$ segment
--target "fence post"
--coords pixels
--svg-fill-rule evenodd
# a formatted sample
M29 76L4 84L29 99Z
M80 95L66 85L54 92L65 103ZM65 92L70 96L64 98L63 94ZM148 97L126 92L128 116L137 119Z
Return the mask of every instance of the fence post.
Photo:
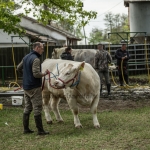
M2 65L2 86L4 86L4 67Z

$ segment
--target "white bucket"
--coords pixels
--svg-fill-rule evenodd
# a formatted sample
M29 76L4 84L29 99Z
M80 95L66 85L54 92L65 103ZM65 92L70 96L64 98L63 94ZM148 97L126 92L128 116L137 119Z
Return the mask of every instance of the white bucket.
M12 101L12 105L22 105L23 97L24 96L11 96Z

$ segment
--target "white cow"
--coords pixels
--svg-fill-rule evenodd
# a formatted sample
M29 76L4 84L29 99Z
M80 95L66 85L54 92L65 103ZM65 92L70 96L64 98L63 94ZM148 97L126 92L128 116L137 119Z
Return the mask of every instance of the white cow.
M91 64L93 68L94 66L94 58L97 51L98 50L92 49L72 49L72 55L74 56L74 60L80 62L85 61L87 63ZM60 59L61 54L64 52L66 47L61 47L63 48L55 48L52 53L52 59Z
M100 81L99 77L97 73L90 64L83 62L78 62L66 60L56 59L46 59L42 64L42 72L44 72L47 68L50 72L50 74L45 76L45 83L43 79L43 89L42 93L43 97L43 107L45 114L46 119L48 124L52 123L52 119L49 110L49 101L51 102L51 106L56 118L57 122L62 122L63 120L61 116L58 107L60 97L61 98L65 98L67 101L72 112L74 116L74 123L76 128L78 128L82 127L78 115L78 104L85 106L89 106L93 115L93 123L96 128L100 127L97 117L97 108L99 101Z

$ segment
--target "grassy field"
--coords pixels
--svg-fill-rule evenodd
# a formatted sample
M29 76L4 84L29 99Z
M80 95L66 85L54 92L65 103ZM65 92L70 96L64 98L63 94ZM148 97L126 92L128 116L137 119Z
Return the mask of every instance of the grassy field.
M35 131L35 134L26 135L22 134L23 130L22 123L22 114L23 108L17 107L4 107L4 109L0 111L0 149L7 150L150 150L150 108L146 107L135 109L126 110L108 111L98 112L98 118L101 125L101 129L96 129L93 127L91 113L85 111L80 113L80 118L83 128L81 129L75 129L73 123L73 118L72 114L70 110L60 110L63 118L65 122L62 124L58 124L55 120L53 125L47 125L43 115L43 122L45 130L50 131L50 135L44 136L37 136ZM30 119L30 128L36 131L35 122L34 124L33 113ZM53 119L54 117L53 113L52 115Z

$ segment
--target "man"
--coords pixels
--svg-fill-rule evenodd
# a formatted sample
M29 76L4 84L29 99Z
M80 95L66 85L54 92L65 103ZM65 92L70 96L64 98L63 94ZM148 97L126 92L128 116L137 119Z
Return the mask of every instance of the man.
M95 69L97 69L101 82L100 91L100 96L102 93L102 86L103 84L102 79L104 76L106 85L107 86L108 96L110 95L110 87L111 87L109 75L109 69L108 64L111 63L112 59L111 55L105 50L104 51L103 46L102 44L98 44L98 50L95 56Z
M126 44L122 44L122 47L117 50L115 54L115 58L117 59L117 66L119 78L120 86L123 86L123 76L126 83L127 85L128 83L128 74L127 65L129 58L130 58L129 53L126 49ZM122 68L121 66L122 64Z
M64 50L66 51L62 53L61 58L61 59L70 60L74 60L74 58L71 54L72 50L71 47L68 47Z
M48 70L44 73L41 72L41 68L40 57L44 51L43 44L39 42L37 42L33 44L33 49L30 53L26 55L17 67L17 69L19 72L23 72L23 84L24 94L25 106L23 116L24 135L25 134L31 133L35 132L31 130L29 128L29 117L32 110L34 111L34 117L37 129L38 129L38 135L45 135L50 133L45 131L44 131L43 127L41 114L42 108L42 92L41 88L42 82L42 77L48 74Z

